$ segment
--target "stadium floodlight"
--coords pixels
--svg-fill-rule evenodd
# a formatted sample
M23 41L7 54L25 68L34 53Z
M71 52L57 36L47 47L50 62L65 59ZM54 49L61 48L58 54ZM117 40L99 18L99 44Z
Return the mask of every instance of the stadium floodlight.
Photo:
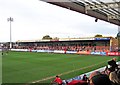
M12 41L11 30L11 22L13 22L13 18L9 17L11 18L7 18L7 21L10 22L10 51L12 47Z

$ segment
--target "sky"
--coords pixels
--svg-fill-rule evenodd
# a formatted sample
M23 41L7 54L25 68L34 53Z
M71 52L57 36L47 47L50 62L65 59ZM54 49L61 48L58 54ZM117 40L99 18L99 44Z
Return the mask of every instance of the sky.
M54 5L38 0L0 0L0 42L9 42L10 40L10 22L7 21L7 18L11 17L13 18L13 22L11 22L12 36L12 42L14 42L18 40L35 40L40 39L44 36L46 35L50 35L51 37L66 38L71 38L88 37L92 37L96 35L97 34L101 34L104 36L111 36L116 37L116 36L118 32L118 26L109 23L104 21L98 20L98 22L95 22L95 18L73 11L60 7Z

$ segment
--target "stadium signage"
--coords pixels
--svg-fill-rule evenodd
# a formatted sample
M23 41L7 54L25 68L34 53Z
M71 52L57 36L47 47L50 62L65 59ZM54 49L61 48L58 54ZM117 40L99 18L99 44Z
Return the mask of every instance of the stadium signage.
M10 49L13 51L21 51L25 52L29 50L27 49Z
M78 52L76 51L66 51L66 53L75 54Z
M86 51L81 51L77 52L77 54L90 54L90 52Z
M63 50L37 50L23 49L10 49L13 51L18 51L31 52L42 52L55 53L68 53L77 54L75 53L80 54L87 54L100 55L107 55L116 56L120 56L120 52L106 52L108 53L104 52L94 52L82 51L76 52L78 51L66 51L66 52Z
M95 38L95 40L110 40L110 38Z
M106 55L106 52L91 52L91 54L96 55Z
M64 53L64 51L60 50L54 50L54 53Z
M120 56L120 52L108 52L105 54L112 56Z
M46 52L51 53L55 51L51 50L36 50L36 52Z

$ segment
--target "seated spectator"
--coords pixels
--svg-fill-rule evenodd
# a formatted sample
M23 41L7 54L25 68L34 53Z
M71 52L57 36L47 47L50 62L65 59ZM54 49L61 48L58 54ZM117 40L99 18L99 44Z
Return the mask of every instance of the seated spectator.
M115 72L111 72L109 76L109 79L112 81L113 85L120 85L120 80L117 75L117 72L113 71Z
M112 85L110 80L108 76L105 74L101 74L97 75L93 77L92 76L92 81L93 85Z
M84 81L88 81L88 78L85 73L82 79Z
M89 79L90 81L92 77L102 73L98 72L100 71L95 71L91 73L89 77Z
M112 71L110 67L109 69L107 65L105 69L102 73L103 74L105 74L109 76L110 72Z
M89 85L112 85L110 80L108 76L105 74L101 74L101 73L97 71L90 74L89 82Z
M117 76L120 80L120 69L116 72L117 74Z

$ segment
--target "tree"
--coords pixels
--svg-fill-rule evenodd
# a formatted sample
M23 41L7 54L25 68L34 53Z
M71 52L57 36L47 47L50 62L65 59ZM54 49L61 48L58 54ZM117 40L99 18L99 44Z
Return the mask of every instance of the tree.
M100 34L96 34L98 35L95 35L95 37L104 37Z
M45 35L45 37L44 35L42 39L44 40L46 39L49 40L53 38L48 35Z

